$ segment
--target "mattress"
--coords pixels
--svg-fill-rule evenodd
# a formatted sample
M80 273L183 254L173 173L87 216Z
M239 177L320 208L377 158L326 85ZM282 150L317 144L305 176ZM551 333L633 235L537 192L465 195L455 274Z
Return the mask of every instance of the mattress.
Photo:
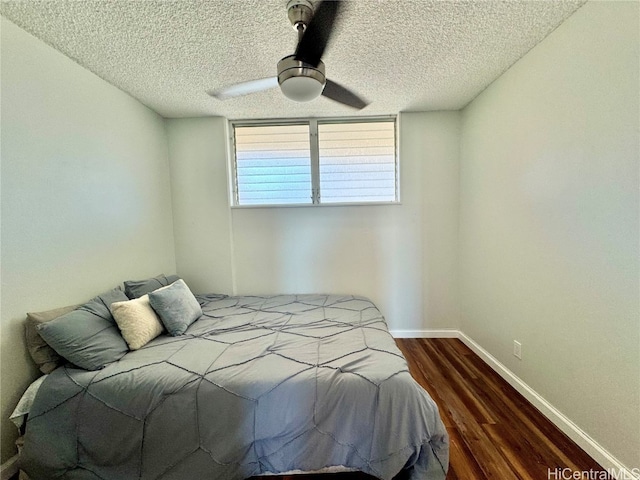
M361 471L382 479L391 479L403 469L412 480L445 479L448 463L448 438L434 401L410 375L406 362L389 333L384 318L372 302L364 297L325 295L242 296L199 295L203 314L181 337L163 335L98 371L85 371L68 364L53 371L41 384L29 413L21 465L33 480L57 478L80 479L241 479L253 476L295 471L323 471L331 467Z

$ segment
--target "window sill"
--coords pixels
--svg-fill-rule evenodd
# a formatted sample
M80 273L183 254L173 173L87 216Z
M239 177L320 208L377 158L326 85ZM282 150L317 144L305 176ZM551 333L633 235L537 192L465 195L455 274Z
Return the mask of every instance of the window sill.
M324 207L322 208L331 207L366 207L389 206L403 205L401 201L394 201L392 202L364 202L342 203L306 204L275 204L253 205L230 205L230 209L236 209L240 210L245 209L278 208L313 208Z

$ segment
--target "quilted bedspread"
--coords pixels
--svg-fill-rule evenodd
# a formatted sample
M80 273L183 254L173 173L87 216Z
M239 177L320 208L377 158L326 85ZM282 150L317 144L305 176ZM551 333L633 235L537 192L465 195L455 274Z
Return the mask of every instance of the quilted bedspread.
M391 337L380 311L367 299L353 296L309 295L228 297L219 295L198 296L204 315L189 327L185 335L172 338L164 335L99 371L86 371L68 365L51 372L38 392L28 420L21 465L32 479L242 479L267 473L319 470L328 466L341 466L365 472L381 479L391 479L404 468L411 479L445 479L448 462L448 438L434 402L409 374L407 364Z

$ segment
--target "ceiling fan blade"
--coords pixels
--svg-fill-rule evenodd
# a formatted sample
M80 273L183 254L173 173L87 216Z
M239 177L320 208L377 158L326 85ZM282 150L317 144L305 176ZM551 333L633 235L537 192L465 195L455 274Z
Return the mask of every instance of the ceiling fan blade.
M357 109L361 109L367 106L369 102L359 97L359 96L337 83L327 79L322 95L332 100Z
M266 90L273 88L278 87L278 81L277 77L269 77L240 83L213 91L207 92L210 95L220 100L224 100L235 97L241 96Z
M325 0L320 3L316 8L314 14L301 39L297 47L295 54L295 59L312 65L317 68L326 47L333 28L334 22L339 12L341 1Z

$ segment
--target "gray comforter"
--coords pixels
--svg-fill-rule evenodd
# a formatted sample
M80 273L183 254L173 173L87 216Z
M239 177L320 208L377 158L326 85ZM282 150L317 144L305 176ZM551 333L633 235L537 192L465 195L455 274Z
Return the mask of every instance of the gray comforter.
M100 371L86 371L67 365L50 374L39 391L28 420L21 466L34 479L241 479L270 472L311 471L338 465L365 472L382 479L389 479L405 468L414 480L445 479L448 462L448 438L433 400L410 376L405 360L396 346L378 309L367 298L319 295L229 297L212 295L198 297L205 313L180 337L161 336Z

